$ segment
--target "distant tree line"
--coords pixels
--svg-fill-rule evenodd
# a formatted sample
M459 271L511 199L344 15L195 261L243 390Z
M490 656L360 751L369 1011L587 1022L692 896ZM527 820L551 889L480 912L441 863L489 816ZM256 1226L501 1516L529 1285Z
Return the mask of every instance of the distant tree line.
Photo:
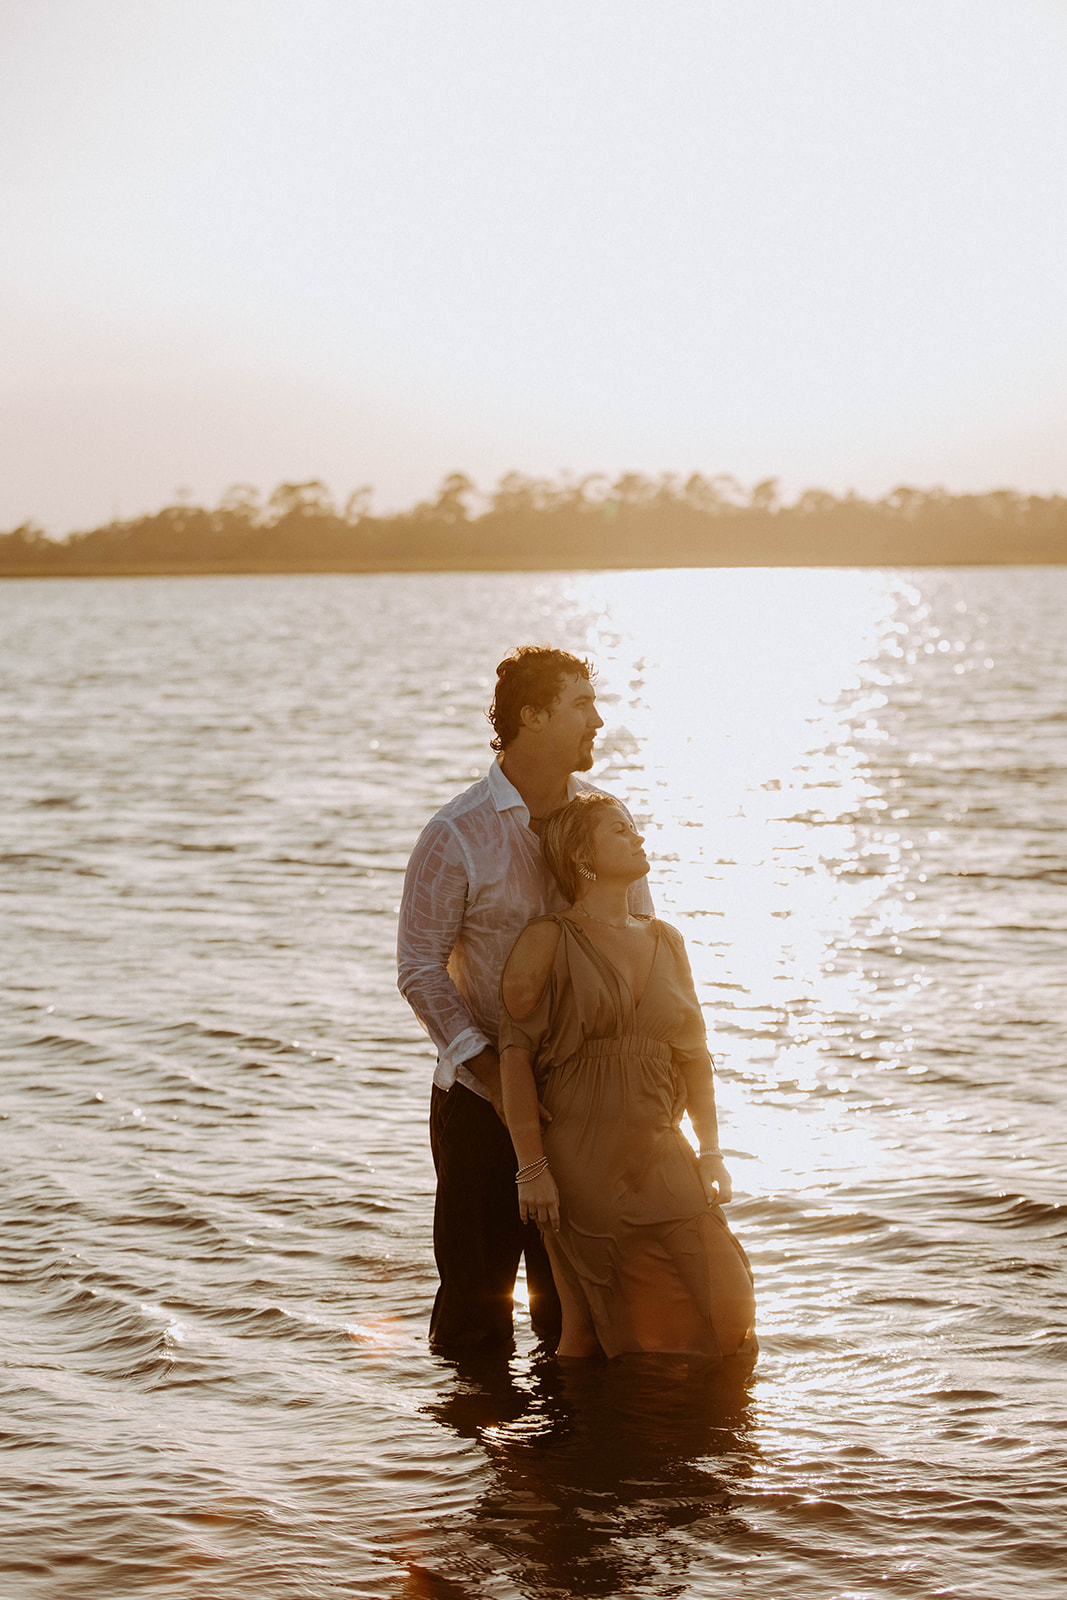
M0 575L306 571L506 570L755 565L927 565L1067 562L1067 496L1027 496L1009 489L957 496L939 488L898 487L879 501L810 488L785 505L776 479L768 478L747 489L731 476L626 473L611 482L605 474L551 481L510 471L486 497L461 472L447 475L434 497L402 512L380 516L371 509L373 490L362 486L339 507L320 480L280 484L265 501L251 485L234 485L211 510L182 498L154 513L53 539L30 522L0 536Z

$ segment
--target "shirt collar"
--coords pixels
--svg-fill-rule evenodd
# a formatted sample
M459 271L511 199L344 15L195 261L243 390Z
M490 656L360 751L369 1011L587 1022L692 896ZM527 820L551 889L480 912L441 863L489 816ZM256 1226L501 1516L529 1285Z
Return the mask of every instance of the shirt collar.
M498 755L490 767L487 777L490 794L498 811L502 812L514 809L522 812L524 824L529 822L529 812L519 793L503 773L501 765L501 756Z
M503 772L501 765L501 756L498 755L488 771L487 778L490 794L499 813L514 809L520 813L524 825L529 825L530 815L528 809L520 794ZM586 787L574 773L568 776L567 791L568 801L574 798Z

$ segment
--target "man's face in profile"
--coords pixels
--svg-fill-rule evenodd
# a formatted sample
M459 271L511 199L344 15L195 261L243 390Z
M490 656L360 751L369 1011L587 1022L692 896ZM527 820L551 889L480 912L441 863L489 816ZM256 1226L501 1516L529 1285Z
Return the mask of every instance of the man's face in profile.
M568 772L584 772L592 767L595 736L604 723L597 710L595 692L591 682L586 676L565 677L558 699L548 712L544 728L546 741L545 752L549 759L558 759L560 768Z

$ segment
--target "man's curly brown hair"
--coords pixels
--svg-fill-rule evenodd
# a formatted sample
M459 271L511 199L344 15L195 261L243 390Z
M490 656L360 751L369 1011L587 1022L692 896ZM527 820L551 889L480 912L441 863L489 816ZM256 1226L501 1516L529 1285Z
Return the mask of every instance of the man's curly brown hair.
M591 662L565 651L546 646L527 645L517 648L498 665L494 699L486 715L496 731L490 747L497 752L504 750L521 729L521 710L528 705L538 711L550 710L558 700L568 677L583 677L594 683L597 674Z

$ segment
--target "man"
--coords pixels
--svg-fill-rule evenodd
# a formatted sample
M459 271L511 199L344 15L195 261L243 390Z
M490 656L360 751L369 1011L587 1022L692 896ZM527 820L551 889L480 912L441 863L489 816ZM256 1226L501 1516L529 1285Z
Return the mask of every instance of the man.
M500 976L511 947L529 918L563 907L564 901L541 856L537 835L546 817L576 794L596 787L575 775L592 767L595 735L601 726L589 663L556 648L528 646L517 650L500 664L490 719L496 732L490 746L499 753L487 776L439 810L422 832L409 861L401 904L398 949L399 987L438 1050L430 1113L431 1146L438 1180L434 1222L434 1247L440 1280L430 1325L431 1344L449 1351L506 1346L512 1338L512 1296L518 1263L524 1252L533 1329L553 1347L559 1335L560 1313L548 1260L536 1228L520 1222L514 1178L517 1164L502 1116L497 1037ZM632 910L651 911L648 887L643 879L632 891Z

